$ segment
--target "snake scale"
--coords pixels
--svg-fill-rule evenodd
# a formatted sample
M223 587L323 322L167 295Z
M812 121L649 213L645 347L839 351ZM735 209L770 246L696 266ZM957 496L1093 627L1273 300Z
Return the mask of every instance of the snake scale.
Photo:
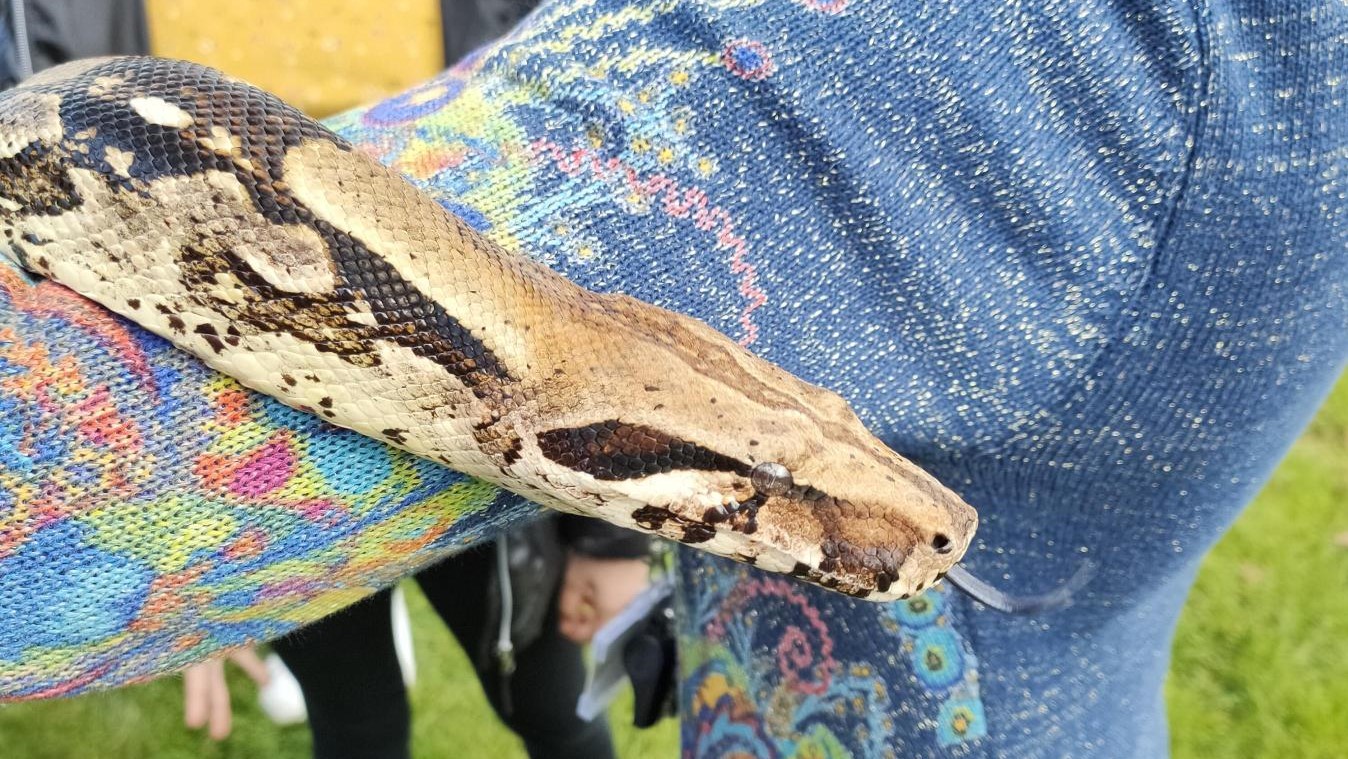
M997 606L1025 609L957 567L976 530L976 511L934 478L872 436L845 401L751 354L702 322L622 296L593 293L485 239L404 180L296 110L257 88L197 64L153 58L104 58L71 63L40 74L0 97L0 246L20 267L63 284L174 343L256 391L550 506L646 531L855 596L879 601L907 597L946 577Z

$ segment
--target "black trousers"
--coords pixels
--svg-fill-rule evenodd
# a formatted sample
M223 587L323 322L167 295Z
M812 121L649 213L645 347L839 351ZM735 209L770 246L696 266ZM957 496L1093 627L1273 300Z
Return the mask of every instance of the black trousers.
M516 669L509 678L503 678L494 656L477 655L496 635L496 622L487 611L488 585L496 573L493 544L463 552L418 574L415 578L433 607L474 661L483 691L503 722L523 740L531 759L602 759L615 756L609 730L602 718L587 724L575 714L575 703L584 685L585 673L581 648L558 633L556 602L554 598L541 637L516 654ZM274 642L272 646L298 680L305 696L316 759L405 759L409 757L410 711L394 647L390 618L391 591L385 591ZM463 735L463 746L472 747L472 735Z

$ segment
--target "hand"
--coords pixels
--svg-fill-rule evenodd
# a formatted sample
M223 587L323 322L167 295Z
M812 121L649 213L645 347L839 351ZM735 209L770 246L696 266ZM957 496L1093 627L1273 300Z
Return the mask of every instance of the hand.
M230 734L232 716L229 693L225 678L224 660L228 659L240 667L259 687L266 686L268 679L266 667L252 647L235 650L222 658L214 659L189 667L183 671L185 721L187 728L196 729L209 725L208 734L212 740L223 740Z
M600 559L573 553L569 557L559 597L559 630L566 637L579 644L589 643L596 631L620 611L649 584L650 574L648 562L644 559Z

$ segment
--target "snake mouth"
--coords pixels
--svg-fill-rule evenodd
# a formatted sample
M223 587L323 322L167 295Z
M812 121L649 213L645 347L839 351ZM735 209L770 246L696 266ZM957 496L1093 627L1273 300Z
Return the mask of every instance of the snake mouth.
M1096 567L1095 562L1087 560L1063 585L1042 594L1015 595L999 590L971 573L961 565L955 565L945 574L945 578L953 586L985 606L1008 614L1032 615L1061 609L1071 604L1076 593L1093 578Z

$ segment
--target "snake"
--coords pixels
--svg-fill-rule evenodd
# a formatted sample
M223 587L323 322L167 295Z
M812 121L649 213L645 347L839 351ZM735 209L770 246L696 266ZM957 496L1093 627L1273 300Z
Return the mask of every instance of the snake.
M271 94L205 65L154 57L114 57L75 61L40 73L0 96L0 251L24 270L59 283L162 337L254 391L561 511L596 517L872 602L909 598L945 579L992 607L1024 613L1062 605L1071 585L1040 596L1012 596L987 585L960 565L978 527L978 512L930 473L884 445L839 395L797 378L699 320L630 298L583 289L535 260L490 241L399 175Z

